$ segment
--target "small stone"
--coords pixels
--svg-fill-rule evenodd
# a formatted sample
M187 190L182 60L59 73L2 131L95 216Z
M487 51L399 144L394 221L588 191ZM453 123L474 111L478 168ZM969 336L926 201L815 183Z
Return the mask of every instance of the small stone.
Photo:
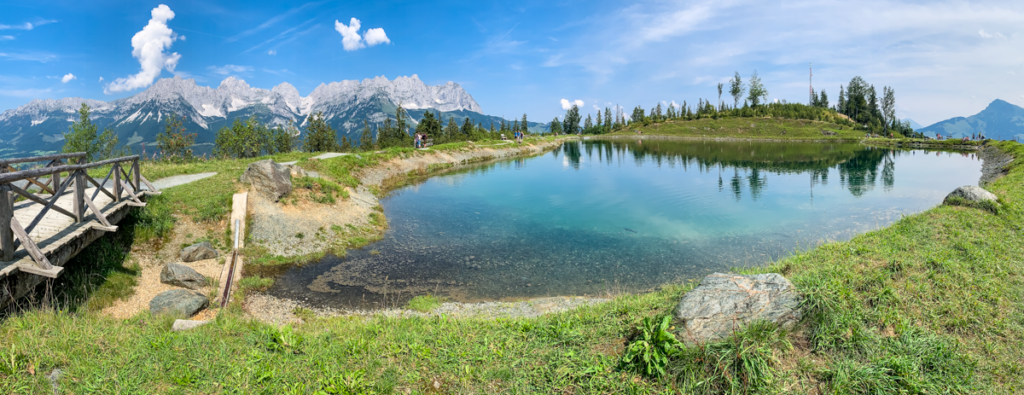
M197 290L205 286L207 282L205 277L190 267L176 263L168 263L163 269L160 274L160 281L165 284Z
M997 201L997 196L981 187L969 185L967 186L963 186L958 188L949 194L944 200L945 203L951 198L958 197L971 202L993 201Z
M47 378L51 383L52 389L55 394L59 393L59 381L63 375L61 369L55 367L47 377Z
M741 275L715 273L704 278L697 288L687 293L682 299L674 311L675 325L679 328L678 332L682 340L688 344L698 344L727 337L750 322L757 320L763 320L773 322L783 327L791 326L799 320L800 314L798 309L800 297L794 286L782 276L774 273L745 276Z
M307 175L306 171L297 165L296 164L292 164L287 166L290 172L292 178L301 177L306 177Z
M209 323L211 321L201 320L189 320L177 319L173 324L171 330L176 332L179 331L183 331L195 328Z
M272 160L268 159L251 163L241 177L240 181L251 185L254 190L259 194L271 199L275 202L292 191L291 173L286 166L277 163Z
M210 242L206 241L192 245L183 249L180 254L180 259L184 262L192 262L207 259L212 259L218 257L219 253L215 250Z
M209 299L199 292L181 289L176 289L163 292L155 296L150 303L150 310L152 314L173 314L188 317L192 316L209 306Z

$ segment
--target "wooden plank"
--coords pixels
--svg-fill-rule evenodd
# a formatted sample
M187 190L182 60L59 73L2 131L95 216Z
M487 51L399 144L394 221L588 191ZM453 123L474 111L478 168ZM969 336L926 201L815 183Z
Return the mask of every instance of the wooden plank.
M0 186L0 251L2 251L2 261L10 261L14 259L15 246L14 241L14 235L10 225L13 221L13 208L12 201L9 190L9 185Z
M32 194L12 184L10 186L12 191L32 201L41 205L45 206L49 204L46 200L39 198ZM75 218L74 214L58 206L53 207L54 210L70 217Z
M17 163L34 162L38 162L50 160L54 160L76 158L86 157L86 152L78 152L76 153L72 153L56 154L44 156L28 157L22 158L0 159L0 166L2 166Z
M85 172L80 170L72 174L75 179L75 188L73 196L73 210L75 214L76 222L82 222L85 216L83 203L85 190L85 179L82 174Z
M103 186L109 179L113 173L109 173L104 179L102 183L97 182L96 180L86 174L85 173L85 177L96 186L96 190L92 195L91 199L95 200L101 190L104 193L112 199L114 198L113 194L106 190Z
M94 202L90 199L83 199L87 205L93 212L97 218L103 225L108 227L112 226L108 220L96 206Z
M114 200L115 202L119 202L121 199L121 191L122 187L121 182L121 167L116 162L110 166L112 166L111 170L114 176L113 188Z
M60 198L60 196L64 191L70 183L71 179L70 178L64 182L57 191L46 206L39 212L29 225L25 228L26 232L30 232L39 222L43 217L53 206ZM65 211L65 213L73 218L73 215Z
M108 232L116 232L118 228L118 226L104 226L97 224L92 224L91 226L92 228Z
M12 220L10 226L15 235L21 242L26 250L40 268L44 270L49 270L53 267L47 258L37 246L28 236L17 220Z
M156 194L160 194L160 190L159 192L145 177L140 174L141 179L149 189L152 192Z
M19 271L28 273L38 275L49 278L55 278L59 277L62 273L64 268L60 266L51 266L51 269L42 269L35 265L21 263L17 263L16 265Z
M78 170L84 170L103 166L109 164L130 161L138 158L138 154L137 155L115 158L102 161L85 164L67 165L48 168L25 170L9 173L0 174L0 184L31 178L36 178L45 175L64 172L70 172Z

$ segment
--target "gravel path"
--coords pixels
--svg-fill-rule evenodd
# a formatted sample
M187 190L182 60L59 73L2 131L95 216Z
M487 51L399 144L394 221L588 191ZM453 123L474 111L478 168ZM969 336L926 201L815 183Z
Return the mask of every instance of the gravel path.
M173 176L160 179L152 182L153 186L159 190L181 185L206 178L216 175L216 172L209 172L207 173L203 173Z

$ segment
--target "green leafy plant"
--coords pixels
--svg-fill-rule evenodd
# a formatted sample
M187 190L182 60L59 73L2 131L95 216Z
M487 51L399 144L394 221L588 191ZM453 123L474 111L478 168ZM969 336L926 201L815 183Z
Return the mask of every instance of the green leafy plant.
M670 331L671 316L665 316L659 321L645 317L637 334L627 347L619 363L619 370L635 372L650 377L660 377L665 374L665 369L669 362L670 357L677 354L683 347L681 343Z

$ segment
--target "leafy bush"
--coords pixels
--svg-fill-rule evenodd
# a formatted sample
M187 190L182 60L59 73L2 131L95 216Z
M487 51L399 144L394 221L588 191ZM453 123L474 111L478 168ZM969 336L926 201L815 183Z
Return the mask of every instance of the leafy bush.
M678 341L670 331L671 316L666 315L660 321L645 317L636 335L627 347L619 363L619 370L635 372L648 377L662 377L666 372L666 367L669 363L669 358L680 353L683 348L682 343Z

